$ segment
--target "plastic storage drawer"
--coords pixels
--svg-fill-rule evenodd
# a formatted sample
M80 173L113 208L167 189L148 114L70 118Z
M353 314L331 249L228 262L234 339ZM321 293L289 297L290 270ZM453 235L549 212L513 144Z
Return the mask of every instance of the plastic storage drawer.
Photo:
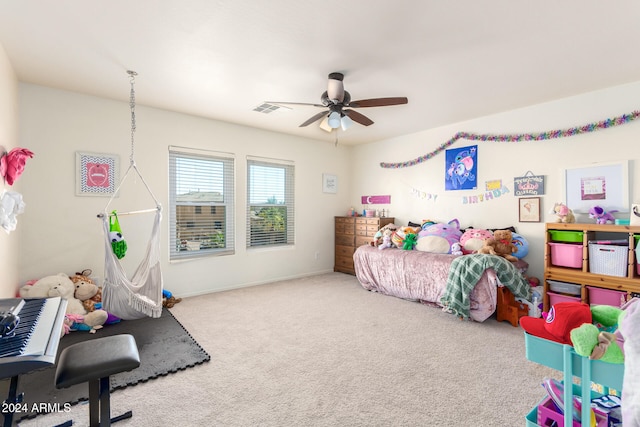
M550 290L554 292L559 293L574 295L581 295L581 285L572 283L564 282L553 280L547 280Z
M607 305L616 307L620 308L626 301L627 297L627 292L607 289L589 286L587 286L588 292L588 298L590 305Z
M581 297L579 296L571 296L560 294L554 293L556 292L550 292L550 291L546 293L549 297L549 302L550 306L552 306L560 302L581 302Z
M582 268L583 249L582 245L567 243L561 243L549 242L551 258L551 265L575 268Z
M583 232L579 231L552 230L548 230L551 236L551 240L555 242L583 243L583 236L584 236Z

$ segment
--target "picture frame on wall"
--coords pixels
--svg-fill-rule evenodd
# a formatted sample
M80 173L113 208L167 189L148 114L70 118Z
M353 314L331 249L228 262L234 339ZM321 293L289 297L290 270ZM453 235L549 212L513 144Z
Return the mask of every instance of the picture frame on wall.
M565 204L576 213L588 213L592 207L599 206L608 211L629 212L629 183L628 160L619 162L603 163L596 163L591 165L564 169L563 176L564 180Z
M322 174L322 191L325 193L329 193L333 194L337 193L338 187L338 178L336 175L328 174Z
M76 154L76 196L97 196L110 197L115 190L119 176L119 156L114 154L84 152L78 151Z
M519 222L541 222L541 197L524 197L519 199Z

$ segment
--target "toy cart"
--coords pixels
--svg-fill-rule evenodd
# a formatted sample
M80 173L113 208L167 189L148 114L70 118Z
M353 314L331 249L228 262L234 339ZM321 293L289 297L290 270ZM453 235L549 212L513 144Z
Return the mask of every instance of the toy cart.
M604 386L604 394L608 394L608 389L612 388L619 392L622 390L624 371L624 365L603 362L578 355L571 346L536 337L525 332L526 358L531 361L563 372L564 390L564 400L566 408L572 408L573 393L582 396L590 396L583 401L589 402L591 398L599 396L599 394L591 390L591 382ZM582 404L581 426L590 426L590 404ZM526 417L527 427L538 427L538 405ZM564 417L564 426L574 426L572 410L565 410ZM573 377L579 377L582 385L573 387Z

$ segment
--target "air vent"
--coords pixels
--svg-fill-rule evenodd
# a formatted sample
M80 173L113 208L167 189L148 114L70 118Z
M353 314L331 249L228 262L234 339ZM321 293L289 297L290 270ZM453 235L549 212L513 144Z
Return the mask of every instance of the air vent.
M290 110L292 110L290 108L268 103L263 103L253 109L253 111L256 111L265 114L269 114L276 111L281 110L285 111Z

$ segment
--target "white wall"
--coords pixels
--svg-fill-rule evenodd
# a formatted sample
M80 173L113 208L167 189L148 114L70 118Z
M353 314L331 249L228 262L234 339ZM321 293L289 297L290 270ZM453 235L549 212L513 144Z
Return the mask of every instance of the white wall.
M17 78L1 44L0 46L0 154L9 151L17 145L18 133L18 85ZM17 264L20 233L20 227L9 234L0 228L0 298L15 297L15 288L18 282L18 269ZM5 191L20 191L20 180L12 186L8 185L0 178L0 195ZM18 223L23 219L19 215Z
M138 105L136 109L137 125L135 152L136 163L155 195L165 208L161 236L163 273L166 288L178 296L186 296L333 270L333 216L345 214L349 201L350 150L332 143L309 140L146 107ZM103 242L101 225L96 216L106 205L108 198L75 196L75 152L82 151L116 154L120 156L122 174L129 165L130 145L130 111L129 104L27 84L20 84L20 145L36 152L22 178L27 209L22 219L23 241L19 264L20 282L59 272L71 273L90 267L99 279L103 274ZM232 255L172 263L168 261L168 150L171 145L233 153L236 157L236 254ZM246 155L293 160L295 164L296 218L296 243L294 248L247 251L245 245ZM130 273L139 260L149 235L150 215L138 215L119 218L129 249L123 261ZM123 187L121 196L109 206L121 212L155 206L142 183L130 176ZM337 174L340 183L338 194L323 194L321 184L322 173Z
M595 162L615 162L630 159L630 201L640 201L640 187L635 185L640 177L640 170L637 166L640 155L640 120L621 126L573 137L538 142L504 143L459 140L451 149L478 144L478 190L444 192L444 152L416 166L398 169L382 169L379 162L403 162L418 158L434 150L460 131L482 134L530 133L569 128L629 113L637 109L640 96L640 82L490 116L372 144L355 147L353 155L354 159L350 203L360 206L360 195L391 194L390 216L395 216L398 224L406 225L408 221L419 222L424 219L447 221L457 217L463 227L490 228L513 226L529 241L530 251L525 260L530 263L530 274L543 278L544 222L555 222L555 216L547 213L556 201L562 201L564 197L562 172L564 168L585 166ZM546 175L545 193L542 197L543 223L518 223L518 198L513 195L513 179L531 170L535 175ZM483 193L485 181L501 179L511 192L493 200L475 204L462 204L463 197ZM413 189L437 195L436 199L421 198L414 195ZM593 222L587 216L578 217L578 222ZM628 214L618 216L628 218Z

